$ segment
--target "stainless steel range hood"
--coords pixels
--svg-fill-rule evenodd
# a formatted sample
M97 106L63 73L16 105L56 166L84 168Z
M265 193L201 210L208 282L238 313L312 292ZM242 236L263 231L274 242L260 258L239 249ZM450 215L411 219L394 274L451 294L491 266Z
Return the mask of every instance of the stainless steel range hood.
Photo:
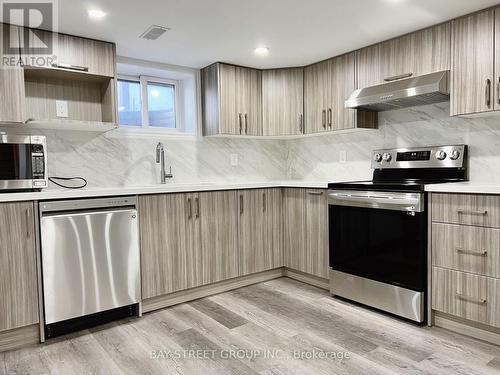
M374 111L384 111L436 103L448 101L450 96L449 85L449 71L443 71L415 77L414 77L356 90L345 103L345 108L358 109L364 109Z

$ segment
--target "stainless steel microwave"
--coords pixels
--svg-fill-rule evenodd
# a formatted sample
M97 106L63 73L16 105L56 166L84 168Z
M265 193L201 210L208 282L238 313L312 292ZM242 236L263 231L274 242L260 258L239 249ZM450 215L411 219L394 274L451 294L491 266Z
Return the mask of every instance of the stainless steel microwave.
M45 136L29 136L0 134L0 191L28 190L39 190L48 186L47 163L46 140Z

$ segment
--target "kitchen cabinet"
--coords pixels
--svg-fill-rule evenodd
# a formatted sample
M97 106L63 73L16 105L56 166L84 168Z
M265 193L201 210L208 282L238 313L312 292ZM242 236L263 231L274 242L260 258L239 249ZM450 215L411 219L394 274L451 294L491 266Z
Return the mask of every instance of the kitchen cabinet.
M285 189L283 193L284 232L285 266L289 268L322 278L329 278L328 217L326 191L322 189Z
M59 69L107 77L116 77L116 57L115 45L111 43L46 31L24 28L20 31L25 33L25 40L29 41L26 47L37 44L36 38L47 44L51 41L53 48L51 55L56 59L51 59L45 58L41 59L37 58L39 55L33 54L28 50L21 48L21 54L29 69L32 64L38 64L34 67L42 67L52 69ZM42 61L44 62L43 66L38 65Z
M23 202L19 203L0 203L0 331L8 330L38 323L38 296L36 262L35 235L34 208L32 202Z
M262 79L260 70L217 63L201 70L202 88L203 135L262 135Z
M485 11L466 16L452 21L453 60L451 75L451 115L471 115L490 112L500 109L498 87L500 80L495 79L500 76L500 61L496 56L500 48L498 37L500 30L500 15L498 9L490 9Z
M203 284L208 284L236 277L239 275L238 234L238 195L237 191L217 191L213 192L199 193L197 198L196 205L201 227L201 234L200 239L202 251L202 266Z
M202 285L202 258L200 242L199 222L200 218L195 194L163 194L159 195L140 196L139 201L141 250L142 298L146 299Z
M305 127L308 134L359 128L376 128L378 124L378 117L376 113L363 110L345 109L345 101L354 91L356 86L355 63L355 53L349 53L305 68L305 112L306 120Z
M291 68L289 69L284 69L266 70L262 72L262 100L263 122L263 136L295 135L304 133L304 121L303 117L304 107L303 95L304 87L304 68Z
M282 197L280 189L257 189L249 190L239 191L239 228L240 276L246 275L276 268L282 267L283 263L282 250L281 224L282 210Z
M0 39L2 43L2 47L0 51L0 61L5 65L5 60L9 61L7 66L2 66L0 70L0 95L2 99L0 102L0 122L19 123L24 122L24 98L25 94L24 87L24 73L22 67L17 65L19 58L19 52L12 54L5 54L4 46L15 46L19 39L19 27L4 24L0 24Z
M357 74L357 88L363 88L376 85L395 80L447 70L451 68L451 26L448 22L367 47L356 52Z

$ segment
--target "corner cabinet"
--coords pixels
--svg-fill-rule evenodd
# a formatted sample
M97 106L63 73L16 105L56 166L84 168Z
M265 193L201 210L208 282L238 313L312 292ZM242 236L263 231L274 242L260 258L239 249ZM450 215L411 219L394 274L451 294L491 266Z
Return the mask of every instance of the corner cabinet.
M451 65L451 27L450 22L428 28L364 48L356 52L357 68L357 89L382 84L390 81L442 71L449 70Z
M376 128L378 116L373 112L345 108L345 101L354 91L356 86L355 61L355 53L349 53L305 68L305 125L306 133L310 134L360 128Z
M250 135L255 136L262 135L262 74L259 70L220 63L216 63L201 70L201 77L203 132L203 136L222 135Z
M292 135L305 134L303 114L304 112L304 68L290 68L284 69L266 70L262 72L262 99L263 121L263 136L269 136Z
M453 46L453 59L451 75L451 116L470 116L489 113L500 110L500 60L497 56L500 50L500 8L487 10L457 19L452 22Z
M24 202L20 203L0 203L0 331L9 330L38 323L38 296L36 262L34 209L32 202Z
M0 122L15 123L21 123L25 121L24 108L25 87L24 84L24 72L22 67L17 64L19 60L19 53L10 54L6 54L4 46L12 45L15 41L19 41L20 34L19 27L5 24L0 24L0 38L2 45L0 52L0 60L3 65L6 60L9 62L9 66L0 66L0 95L2 99L0 102Z

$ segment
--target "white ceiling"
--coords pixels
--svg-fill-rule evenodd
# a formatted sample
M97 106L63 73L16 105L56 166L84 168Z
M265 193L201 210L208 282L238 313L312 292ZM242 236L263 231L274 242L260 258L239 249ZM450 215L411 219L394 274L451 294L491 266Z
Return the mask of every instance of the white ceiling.
M431 25L500 3L496 0L239 0L59 0L59 28L61 32L116 42L118 55L198 68L220 61L261 68L296 66L305 65ZM169 27L170 31L155 42L138 39L151 23ZM108 13L106 19L99 21L89 21L86 12L88 8L99 8ZM270 55L263 57L254 55L253 49L260 45L270 47Z

